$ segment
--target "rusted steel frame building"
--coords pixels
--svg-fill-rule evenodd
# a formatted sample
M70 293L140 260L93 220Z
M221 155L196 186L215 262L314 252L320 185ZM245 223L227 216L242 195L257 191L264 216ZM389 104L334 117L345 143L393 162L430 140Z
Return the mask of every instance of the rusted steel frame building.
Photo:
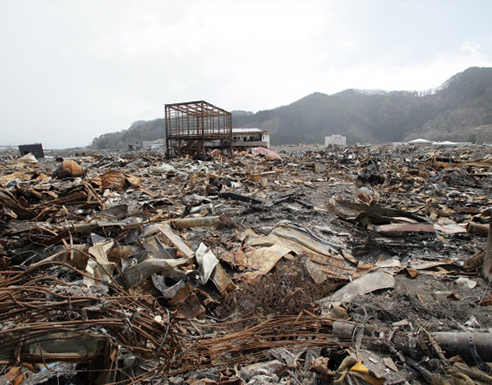
M166 141L167 157L170 158L174 156L189 154L189 155L204 156L206 144L212 143L215 148L229 149L232 156L232 115L231 113L204 101L189 102L165 105Z

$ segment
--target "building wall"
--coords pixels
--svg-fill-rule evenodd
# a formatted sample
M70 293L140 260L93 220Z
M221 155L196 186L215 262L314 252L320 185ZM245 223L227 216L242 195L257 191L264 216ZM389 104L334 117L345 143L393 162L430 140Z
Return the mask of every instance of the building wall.
M260 141L262 137L261 133L233 133L233 140L248 141Z
M332 135L328 137L325 137L325 146L327 146L331 144L340 145L346 145L346 137L341 135Z
M142 141L142 148L146 150L155 149L160 148L166 144L165 139L156 139L158 140L148 141Z
M234 133L233 131L233 146L240 147L265 147L270 148L270 133L266 132L248 132Z

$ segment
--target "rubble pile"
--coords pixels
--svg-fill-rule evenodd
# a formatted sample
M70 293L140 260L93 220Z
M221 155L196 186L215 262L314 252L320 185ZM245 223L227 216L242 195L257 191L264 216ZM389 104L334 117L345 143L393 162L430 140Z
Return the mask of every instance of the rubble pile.
M491 383L492 290L487 283L492 277L492 238L490 226L492 155L487 147L433 148L410 146L284 147L272 151L242 152L228 158L216 151L208 162L184 158L168 160L158 153L95 154L38 160L29 154L19 159L7 154L0 159L0 382L14 384L125 384L142 383L165 384L454 384Z

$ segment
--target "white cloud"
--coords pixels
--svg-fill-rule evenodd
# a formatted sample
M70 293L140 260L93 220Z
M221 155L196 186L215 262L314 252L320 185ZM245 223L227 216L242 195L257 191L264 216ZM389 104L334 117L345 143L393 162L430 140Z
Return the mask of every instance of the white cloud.
M471 41L467 41L465 42L464 42L461 48L461 51L470 53L475 54L479 53L481 46L479 43L469 42Z

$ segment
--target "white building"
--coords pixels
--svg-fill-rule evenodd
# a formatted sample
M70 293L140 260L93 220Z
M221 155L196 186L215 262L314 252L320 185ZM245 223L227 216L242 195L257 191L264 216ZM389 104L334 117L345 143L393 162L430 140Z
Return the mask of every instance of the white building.
M270 132L263 130L259 128L232 128L233 143L233 147L236 148L264 147L270 148Z
M148 141L142 141L142 148L145 150L155 150L164 149L166 145L165 139L156 139L158 140Z
M331 144L338 145L346 145L346 136L338 135L332 135L328 137L325 137L325 146L327 146Z

